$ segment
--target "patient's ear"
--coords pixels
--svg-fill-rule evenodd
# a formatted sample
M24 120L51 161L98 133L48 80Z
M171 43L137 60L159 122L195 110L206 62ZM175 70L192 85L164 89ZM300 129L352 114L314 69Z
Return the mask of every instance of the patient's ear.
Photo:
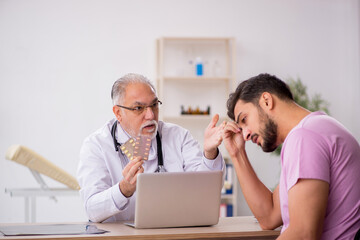
M264 110L272 110L274 107L274 98L272 94L268 92L263 92L259 100L259 104L263 109Z

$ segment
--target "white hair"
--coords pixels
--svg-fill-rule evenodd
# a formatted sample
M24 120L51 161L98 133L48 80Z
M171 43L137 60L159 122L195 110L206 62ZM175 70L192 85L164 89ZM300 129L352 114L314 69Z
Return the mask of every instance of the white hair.
M129 73L115 81L112 87L111 94L113 105L119 104L121 100L122 103L124 97L126 88L128 84L135 83L142 83L147 84L156 94L156 91L153 85L150 81L149 79L142 75L133 73Z

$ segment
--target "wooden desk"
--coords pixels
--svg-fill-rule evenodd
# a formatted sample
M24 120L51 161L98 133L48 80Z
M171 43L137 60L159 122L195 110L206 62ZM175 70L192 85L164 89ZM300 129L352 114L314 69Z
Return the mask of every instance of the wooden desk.
M0 239L54 239L58 240L60 239L67 240L71 239L84 240L107 239L111 240L126 239L250 239L254 240L267 239L276 239L280 233L280 230L267 231L261 230L260 225L255 221L255 217L236 217L220 218L219 224L209 227L199 227L177 228L151 229L135 229L122 224L123 223L96 223L95 225L100 229L111 231L105 234L83 235L58 235L36 236L10 237L0 236ZM0 224L1 225L13 225L11 224Z

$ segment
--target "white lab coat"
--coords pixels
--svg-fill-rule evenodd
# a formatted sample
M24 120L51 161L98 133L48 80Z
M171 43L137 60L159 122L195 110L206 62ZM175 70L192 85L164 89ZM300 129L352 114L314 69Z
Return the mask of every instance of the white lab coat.
M116 153L111 133L111 128L116 119L113 119L108 122L100 129L85 139L80 152L80 162L78 167L77 176L81 188L80 194L84 204L86 212L90 221L97 222L110 222L126 220L134 220L135 209L136 191L130 198L126 198L121 192L119 188L119 182L123 179L122 172L123 168L129 161L120 151ZM158 131L161 137L164 166L167 172L201 171L222 170L225 174L225 164L220 152L217 157L213 160L206 159L197 141L194 140L188 130L174 124L166 123L159 121ZM156 137L152 141L148 160L143 163L144 172L155 172L158 166ZM129 136L121 127L118 122L116 135L117 141L122 144L128 140Z

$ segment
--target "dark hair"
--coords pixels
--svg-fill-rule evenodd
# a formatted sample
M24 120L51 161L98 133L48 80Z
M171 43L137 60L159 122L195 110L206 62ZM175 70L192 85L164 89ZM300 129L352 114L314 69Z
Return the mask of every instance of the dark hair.
M275 76L265 73L251 78L240 83L234 92L229 95L229 99L227 101L227 113L229 117L233 120L235 120L234 113L234 109L236 104L240 99L246 103L250 102L257 106L259 105L259 99L262 93L267 92L275 95L281 99L287 101L293 101L293 96L287 84Z

